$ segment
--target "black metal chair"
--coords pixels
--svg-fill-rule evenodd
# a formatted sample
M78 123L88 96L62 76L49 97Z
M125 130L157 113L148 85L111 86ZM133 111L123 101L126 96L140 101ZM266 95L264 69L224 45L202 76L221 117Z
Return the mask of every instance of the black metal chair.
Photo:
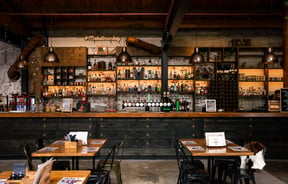
M35 145L36 144L32 144L28 143L30 144L25 144L24 147L24 151L26 159L27 159L28 165L29 170L36 170L36 168L32 161L32 153L36 151L37 151L37 149Z
M38 150L36 145L31 143L29 143L24 145L24 153L28 163L29 170L37 170L37 168L34 164L32 160L32 153L37 151ZM70 170L70 162L68 161L60 161L56 160L53 162L52 169L53 170ZM41 158L41 161L44 163L46 160L47 159Z
M209 184L210 180L209 175L205 172L204 168L204 164L199 160L194 160L192 155L190 159L189 159L186 154L183 146L180 141L177 138L175 142L175 147L177 162L179 170L177 184L185 184L191 182L199 182L202 184Z
M246 184L250 184L250 180L253 184L257 184L256 183L254 175L254 170L251 168L253 163L251 161L247 163L246 169L240 168L240 159L235 159L237 160L232 163L234 164L229 163L226 168L224 168L223 182L227 183L227 176L229 176L231 183L232 184L236 184L240 181L242 183L241 179L242 180L244 180ZM259 142L255 141L252 141L247 144L244 146L248 149L255 153L255 154L262 150L263 150L263 155L266 150L265 146Z
M97 164L97 168L96 169L91 171L90 177L89 177L87 182L85 183L88 184L110 184L110 173L112 169L113 165L114 162L116 145L114 145L110 150L105 159L103 163L104 164ZM109 165L108 169L104 169L107 168L107 164L109 162L108 166Z
M117 181L118 184L122 184L121 169L120 165L121 161L121 159L117 159L116 161L115 159L112 165L112 171L115 173ZM124 152L124 148L126 140L127 139L125 139L120 142L120 143L117 147L116 151L115 152L115 156L121 156L119 157L123 156ZM104 168L109 168L111 164L111 161L113 160L107 160L106 164L104 165L105 160L104 159L97 161L97 168L100 164L100 166L103 165L106 167Z

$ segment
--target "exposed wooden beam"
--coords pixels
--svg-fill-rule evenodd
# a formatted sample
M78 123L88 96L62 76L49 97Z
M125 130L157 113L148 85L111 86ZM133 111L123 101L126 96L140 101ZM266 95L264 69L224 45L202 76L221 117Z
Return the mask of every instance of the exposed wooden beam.
M29 36L30 32L28 27L23 18L18 15L12 16L10 16L3 14L0 17L0 24L22 35L26 37ZM11 12L15 12L15 9L7 2L9 1L2 1L1 4L1 6L6 7L4 8Z
M271 21L271 22L267 19L252 19L254 18L248 19L233 19L225 17L226 18L218 19L208 19L196 18L192 20L188 19L184 19L182 23L179 27L179 29L184 29L205 28L217 28L245 28L282 28L283 26L283 20L279 19Z
M30 35L29 31L26 26L22 24L18 21L12 17L10 16L0 16L0 25L1 25L20 34L26 37Z
M165 24L163 30L163 32L167 31L172 38L174 37L178 29L179 25L180 25L185 14L189 6L190 0L172 0L168 14L166 18Z

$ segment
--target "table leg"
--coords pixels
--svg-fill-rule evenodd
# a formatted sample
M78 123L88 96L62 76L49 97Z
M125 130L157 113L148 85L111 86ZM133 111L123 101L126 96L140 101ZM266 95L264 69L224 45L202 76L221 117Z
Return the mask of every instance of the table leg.
M72 170L75 170L75 166L74 162L75 158L73 156L72 159Z
M79 157L76 157L76 170L79 170Z
M212 176L212 184L214 181L214 177L213 176L215 175L214 171L215 173L214 168L214 163L215 165L214 161L214 157L212 155L211 160L211 165L210 172L212 173L209 173L210 176ZM211 174L212 175L210 175L210 174Z
M210 176L211 172L210 174L211 162L211 157L208 157L208 165L207 170L209 171L207 171Z
M93 156L93 170L95 170L95 156Z

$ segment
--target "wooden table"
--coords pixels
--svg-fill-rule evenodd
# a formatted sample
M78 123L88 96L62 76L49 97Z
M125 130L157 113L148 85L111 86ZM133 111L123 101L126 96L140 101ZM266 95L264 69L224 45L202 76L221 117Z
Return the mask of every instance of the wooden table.
M214 157L217 156L245 156L254 155L253 151L248 150L243 147L238 145L233 142L226 140L226 146L222 147L216 147L218 148L212 147L207 147L206 144L205 139L179 139L179 140L183 145L192 155L193 156L204 156L208 157L208 173L213 175L213 173L211 173L214 163Z
M93 170L95 167L95 157L105 143L106 143L107 139L88 139L87 142L89 144L81 146L77 146L77 148L65 148L64 144L64 140L59 140L33 153L32 152L32 157L72 157L72 169L75 169L74 165L76 165L76 168L78 171L79 167L79 157L92 157L93 159Z
M87 180L90 175L90 172L92 171L87 170L85 171L51 171L50 180L50 184L56 184L64 177L81 177L85 178L83 184L86 183ZM13 171L3 171L5 172L0 173L0 179L8 179L10 176L12 172ZM25 175L28 176L35 175L36 171L30 171Z

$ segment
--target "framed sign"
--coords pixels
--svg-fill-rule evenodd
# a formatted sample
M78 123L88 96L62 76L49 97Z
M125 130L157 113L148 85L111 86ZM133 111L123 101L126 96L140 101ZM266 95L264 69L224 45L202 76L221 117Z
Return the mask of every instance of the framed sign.
M283 112L288 112L288 88L281 88L280 91L280 111Z
M206 146L215 147L221 147L226 146L226 144L225 133L223 132L205 132L205 134Z
M73 102L73 98L63 98L62 101L62 112L72 112Z
M206 112L216 112L216 100L214 99L207 99L205 100L206 108Z
M268 103L268 110L271 111L280 111L280 101L278 100L269 100Z

